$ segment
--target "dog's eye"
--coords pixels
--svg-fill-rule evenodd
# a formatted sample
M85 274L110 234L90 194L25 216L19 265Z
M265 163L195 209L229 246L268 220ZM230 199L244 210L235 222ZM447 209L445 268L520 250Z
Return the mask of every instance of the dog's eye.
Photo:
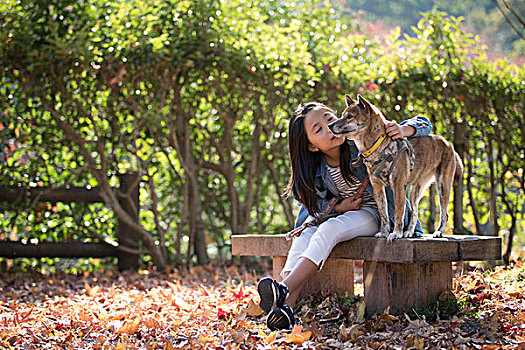
M315 133L318 134L322 129L322 127L319 127Z

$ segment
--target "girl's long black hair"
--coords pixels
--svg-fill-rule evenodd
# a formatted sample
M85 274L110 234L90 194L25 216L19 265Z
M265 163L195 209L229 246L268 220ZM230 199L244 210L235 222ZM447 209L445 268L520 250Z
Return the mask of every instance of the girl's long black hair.
M319 151L313 152L309 150L309 142L304 125L305 116L315 107L320 107L329 108L318 102L309 102L311 103L301 104L297 107L292 116L289 123L288 141L292 172L286 189L284 195L288 198L292 193L294 198L304 205L310 215L314 215L321 212L318 203L319 198L315 186L315 178L316 172L322 161L323 153ZM350 149L347 142L341 144L340 161L340 166L341 172L345 181L350 182L350 177L351 171L350 166L351 158Z

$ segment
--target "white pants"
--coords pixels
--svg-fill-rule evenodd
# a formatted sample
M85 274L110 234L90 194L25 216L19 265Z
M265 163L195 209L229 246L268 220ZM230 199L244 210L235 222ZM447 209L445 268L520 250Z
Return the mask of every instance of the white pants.
M371 209L367 208L353 211L349 211L328 220L317 226L312 226L305 229L300 236L294 238L288 254L286 262L281 274L284 279L285 273L290 272L297 263L300 258L306 258L310 260L321 269L324 263L335 246L340 242L349 240L359 236L374 236L379 230L379 226L378 215L373 213ZM311 220L310 216L307 221Z

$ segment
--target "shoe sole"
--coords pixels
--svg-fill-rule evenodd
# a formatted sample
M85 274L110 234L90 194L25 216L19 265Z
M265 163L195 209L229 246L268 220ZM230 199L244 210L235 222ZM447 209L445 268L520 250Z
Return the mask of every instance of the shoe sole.
M277 301L277 291L272 279L267 278L260 281L258 285L258 292L260 297L260 301L259 305L264 312L268 313L275 308Z
M276 330L287 330L291 329L292 325L295 323L287 312L279 307L273 309L270 313L267 318L267 325L269 329L273 331Z

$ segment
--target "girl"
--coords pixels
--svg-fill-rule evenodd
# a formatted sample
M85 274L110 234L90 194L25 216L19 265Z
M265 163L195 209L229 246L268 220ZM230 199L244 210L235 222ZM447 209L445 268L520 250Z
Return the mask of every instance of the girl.
M352 159L357 159L358 151L353 141L346 140L343 136L334 136L327 125L338 119L333 111L321 103L311 102L297 107L290 121L288 138L292 172L285 196L293 195L302 205L295 223L296 228L314 219L315 215L341 213L318 225L306 227L299 236L294 238L281 274L284 279L280 283L270 278L263 278L258 285L258 291L260 298L260 307L268 314L267 325L271 330L290 329L295 323L292 309L303 285L314 273L322 268L323 264L336 244L360 236L372 236L379 231L380 221L371 186L366 183L367 171L364 165L352 165ZM433 128L426 117L418 116L400 123L387 122L386 134L392 138L427 136ZM386 189L390 220L393 225L393 195L391 189ZM418 235L423 234L419 221L415 230ZM404 222L408 224L409 206L408 201ZM362 192L362 196L354 196L358 192ZM338 197L343 199L337 202Z

